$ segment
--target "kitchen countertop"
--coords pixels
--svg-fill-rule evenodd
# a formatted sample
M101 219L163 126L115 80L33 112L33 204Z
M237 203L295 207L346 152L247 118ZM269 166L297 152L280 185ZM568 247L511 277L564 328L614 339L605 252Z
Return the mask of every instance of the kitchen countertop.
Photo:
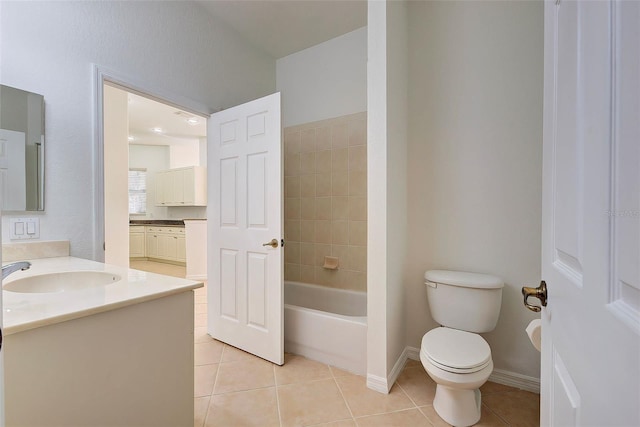
M27 330L83 317L188 291L202 287L204 283L125 268L73 257L52 258L29 260L32 264L29 270L16 272L9 276L4 283L8 284L17 279L42 274L75 271L101 271L120 275L120 280L104 286L93 287L77 291L50 293L26 293L3 291L3 333L8 335Z
M130 225L147 225L168 226L184 226L184 220L152 220L147 219L143 220L129 220Z

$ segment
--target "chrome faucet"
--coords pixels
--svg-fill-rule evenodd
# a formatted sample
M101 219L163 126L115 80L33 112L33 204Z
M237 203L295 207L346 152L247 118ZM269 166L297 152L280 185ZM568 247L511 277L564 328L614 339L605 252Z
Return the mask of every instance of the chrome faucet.
M13 273L20 270L22 271L27 270L31 267L31 263L29 262L23 261L25 262L16 262L2 267L2 278L3 280L8 276Z

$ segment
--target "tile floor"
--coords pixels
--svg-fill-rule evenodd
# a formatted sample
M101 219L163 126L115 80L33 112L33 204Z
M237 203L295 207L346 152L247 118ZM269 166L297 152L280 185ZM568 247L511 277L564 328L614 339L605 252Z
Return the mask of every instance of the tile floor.
M296 355L286 354L284 366L277 366L211 338L206 332L206 287L195 291L195 381L194 400L195 414L194 427L225 426L361 426L448 426L434 411L432 402L436 386L418 362L409 360L388 396L367 389L365 378ZM494 383L488 382L482 388L482 417L478 426L539 426L539 395ZM143 261L133 263L131 267L184 278L184 268Z

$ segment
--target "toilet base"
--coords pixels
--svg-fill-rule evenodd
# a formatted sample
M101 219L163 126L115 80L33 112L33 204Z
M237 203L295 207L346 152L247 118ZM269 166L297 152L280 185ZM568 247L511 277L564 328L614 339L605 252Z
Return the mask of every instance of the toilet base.
M438 384L436 390L433 406L438 415L445 421L450 424L457 427L462 427L471 426L477 423L481 417L481 393L479 389L465 389L453 388Z

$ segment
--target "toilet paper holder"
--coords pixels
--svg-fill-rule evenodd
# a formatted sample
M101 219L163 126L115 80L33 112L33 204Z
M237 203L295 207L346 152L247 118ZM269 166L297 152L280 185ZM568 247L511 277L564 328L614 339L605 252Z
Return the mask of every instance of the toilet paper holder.
M539 299L542 307L547 307L547 288L546 283L543 279L539 287L535 288L529 287L522 287L522 293L524 297L524 305L530 310L536 312L541 312L541 307L533 305L527 302L529 297L534 297Z

